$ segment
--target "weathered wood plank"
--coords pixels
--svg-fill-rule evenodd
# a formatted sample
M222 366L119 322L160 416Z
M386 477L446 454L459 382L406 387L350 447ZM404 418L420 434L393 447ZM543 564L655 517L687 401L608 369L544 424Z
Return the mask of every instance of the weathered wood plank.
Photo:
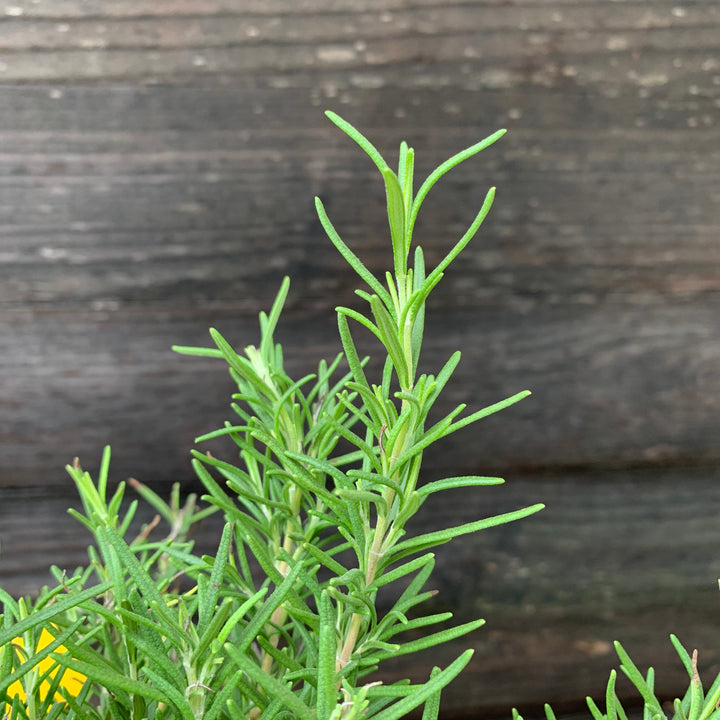
M147 461L140 448L157 447L174 460L158 472L168 479L183 471L188 444L199 427L161 431L174 409L156 402L153 389L169 367L182 367L164 392L181 406L191 403L192 367L171 357L166 348L189 335L205 343L205 328L241 313L245 321L229 333L239 345L256 336L253 313L268 304L283 272L293 276L293 323L305 315L297 367L308 368L308 337L329 355L336 349L331 306L351 302L355 282L323 236L312 209L312 194L322 195L337 226L373 270L381 271L388 259L382 190L369 165L301 96L243 87L240 97L214 88L67 88L58 99L39 88L4 88L3 123L7 133L0 157L1 301L8 310L4 350L6 402L16 410L6 423L3 484L61 478L66 455L96 453L104 442L125 442L130 474ZM525 421L510 433L498 432L465 463L482 465L487 446L496 449L491 463L532 465L715 459L717 377L711 370L718 357L717 293L719 261L715 130L690 129L680 116L669 130L655 114L655 129L638 130L619 99L590 115L587 128L551 127L560 119L560 94L543 102L536 93L538 112L520 117L509 139L453 173L430 195L418 231L432 265L467 226L487 185L500 185L499 199L488 224L440 286L431 304L437 341L429 348L429 367L437 367L451 341L471 354L459 377L473 401L490 402L523 386L537 391ZM420 151L419 173L484 133L435 115L433 124L409 117L410 137ZM405 124L384 107L370 122L369 134L391 153ZM493 130L468 94L446 91L482 130ZM282 121L280 96L297 104L299 116L290 128ZM213 423L225 400L215 384L215 407L204 405L203 423ZM490 115L502 114L503 96L494 91L483 106ZM108 408L107 433L92 419L100 401ZM526 442L531 420L544 429L538 442ZM430 108L437 94L426 90L418 107ZM42 370L31 371L28 356L43 356ZM86 410L65 410L69 392ZM256 115L246 98L256 98L267 111ZM33 449L21 463L11 456L21 447ZM136 433L132 429L140 420L157 431ZM48 451L34 447L40 429ZM231 129L239 112L244 130ZM618 423L632 432L609 433ZM423 145L435 155L423 161Z
M671 3L660 1L649 7L641 2L627 2L609 12L591 0L538 0L531 3L517 2L509 5L502 0L478 0L473 3L449 2L441 5L437 0L416 0L410 9L404 0L334 0L331 4L324 0L173 0L157 0L150 4L142 0L118 0L110 5L100 0L17 0L4 13L7 18L28 18L32 19L55 18L145 18L159 16L197 18L207 15L246 16L303 17L314 14L339 18L373 12L392 11L393 15L412 16L433 11L440 19L440 25L447 22L453 12L475 12L478 8L494 10L491 20L501 13L518 13L543 18L547 8L564 6L569 12L585 13L606 25L612 24L614 18L640 13L643 26L665 25L667 8L673 8ZM715 16L717 10L711 5L701 5L670 13L673 18L686 19L690 10ZM544 17L557 24L559 19Z
M681 73L670 54L683 53L683 74L710 61L709 71L718 69L712 60L720 14L711 2L679 7L674 2L630 3L614 6L611 12L584 1L533 4L420 2L410 9L399 3L350 3L329 8L327 3L240 3L36 2L25 0L6 6L0 53L2 74L10 81L137 78L177 80L205 75L316 71L332 67L346 70L404 63L483 63L473 75L478 87L509 86L527 77L551 84L563 77L580 84L615 81L641 86L664 84Z
M130 154L179 151L200 147L209 151L255 149L273 151L278 159L287 153L330 151L347 153L360 165L359 154L321 115L323 108L333 108L362 128L384 152L394 153L403 138L420 150L419 161L428 164L446 159L445 153L507 125L512 133L503 141L506 153L516 131L531 131L526 144L516 145L525 162L548 162L556 151L564 155L583 142L576 164L590 154L616 160L613 170L632 169L614 149L615 145L632 152L636 143L650 145L664 156L666 142L684 146L687 163L704 159L699 150L714 152L714 143L694 144L716 133L715 113L720 87L710 71L695 79L691 69L665 84L638 88L622 83L586 89L571 85L522 82L511 88L490 88L479 93L478 88L459 86L470 72L454 72L451 83L444 81L440 66L424 85L412 68L387 67L374 85L370 74L354 76L328 71L319 79L302 74L280 83L238 78L230 85L212 83L212 79L191 85L148 86L0 85L4 100L1 106L3 153L14 153L23 134L36 154L64 152L99 156L109 141L124 142ZM288 105L293 108L292 123L286 117ZM606 131L601 143L595 133ZM697 168L711 171L711 163ZM41 159L25 156L25 162Z
M652 46L662 49L712 48L719 19L718 11L712 4L700 4L678 16L676 5L666 2L656 4L651 12L643 3L621 5L605 23L606 11L597 5L572 5L562 9L562 13L549 13L547 5L504 5L491 8L482 4L445 5L425 8L397 8L389 19L382 7L330 15L326 10L308 11L285 17L265 8L263 13L235 12L207 12L205 5L192 15L166 11L146 14L116 15L122 3L102 6L110 13L73 15L36 16L25 11L15 19L4 20L0 51L76 51L149 49L162 51L176 48L223 49L276 44L289 48L314 47L319 60L328 55L328 45L323 51L323 43L348 43L335 48L335 61L341 63L377 55L384 49L383 42L392 41L395 48L404 35L408 49L421 38L434 38L443 43L450 38L483 37L481 53L464 53L465 57L490 57L518 52L529 55L544 38L533 37L527 45L521 41L508 45L506 40L530 32L551 32L555 36L556 50L621 53L649 36L655 40Z
M479 616L487 619L487 626L449 649L387 671L422 677L434 662L442 664L467 644L476 647L476 654L463 681L446 693L446 711L472 715L505 714L513 704L537 711L541 702L552 699L563 710L577 708L586 694L600 696L610 668L617 665L610 646L613 639L621 640L640 666L653 663L665 693L679 692L687 679L666 636L674 631L689 648L698 647L704 669L720 661L720 655L710 640L716 627L717 578L720 572L716 549L718 529L716 508L720 500L718 469L679 468L674 470L605 472L561 475L527 475L510 478L506 486L474 491L456 491L428 501L415 524L415 531L426 531L487 516L543 500L548 508L532 518L486 531L438 549L436 570L430 584L441 591L433 602L438 611L452 609L458 622ZM0 585L15 593L35 591L50 562L70 569L84 562L88 533L63 511L73 501L68 491L49 491L0 489ZM219 521L208 521L197 532L198 547L211 551L217 539Z
M448 439L426 457L431 469L438 469L451 456L453 468L483 472L516 467L718 462L716 437L720 350L717 326L718 306L703 299L669 306L661 303L636 306L607 303L600 315L594 305L547 306L527 313L521 301L518 310L481 303L467 312L455 309L452 319L445 312L428 314L428 370L436 372L452 348L461 347L466 355L437 413L448 411L461 401L476 409L528 387L534 391L533 398ZM20 309L5 311L0 327L0 352L4 393L11 410L2 421L3 485L44 485L63 481L62 467L74 455L95 457L104 443L116 447L122 474L137 475L147 466L153 481L189 480L188 455L193 437L220 426L232 413L227 406L232 388L222 364L179 357L169 351L172 343L209 345L205 327L213 323L230 341L241 347L257 340L256 320L237 316L236 306L225 304L186 316L187 308L105 305L97 299L93 311L36 308L32 316ZM287 368L298 377L312 370L319 357L333 357L339 349L333 316L302 313L302 306L286 318L278 337L285 343ZM361 346L371 352L373 346L360 335ZM268 278L267 294L274 292L274 283Z

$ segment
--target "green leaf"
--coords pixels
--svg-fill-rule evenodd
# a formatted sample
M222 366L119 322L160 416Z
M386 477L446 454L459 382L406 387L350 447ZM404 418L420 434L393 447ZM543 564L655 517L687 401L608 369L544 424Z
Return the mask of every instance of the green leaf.
M411 203L412 199L412 161L409 165L409 149L406 141L401 141L399 151L397 177L399 184L402 189L403 200L407 200L405 191L407 182L407 171L410 170L410 182L411 188L409 200Z
M428 296L444 275L439 272L431 281L423 280L422 286L413 290L402 312L400 320L400 326L412 325L414 332L416 327L422 328L424 324L424 318L425 304Z
M167 701L174 706L185 720L196 720L196 717L183 692L178 688L173 686L162 677L150 666L146 665L142 668L142 673L158 688L166 695Z
M145 698L168 702L169 698L160 690L152 685L131 678L107 667L69 657L66 653L58 653L53 656L58 663L90 678L101 686L118 695L122 693L136 693ZM127 704L129 698L125 697L123 701Z
M98 475L97 486L100 499L105 503L111 451L110 446L105 446L103 452L100 469Z
M245 601L240 607L236 609L224 624L217 637L220 643L224 644L232 631L245 616L251 608L255 606L267 593L267 588L263 587L252 596Z
M114 544L110 539L109 535L110 525L105 526L98 524L94 530L96 541L105 563L106 570L113 584L113 594L118 603L122 603L126 597L126 574ZM99 518L96 519L100 522Z
M586 700L588 707L594 719L595 720L606 720L606 718L599 709L591 697L587 696Z
M319 605L320 628L319 635L317 681L317 695L316 714L317 720L328 720L332 711L336 704L337 694L335 679L335 668L337 652L336 619L331 599L328 593L325 589L320 596Z
M395 492L400 494L404 491L399 484L379 471L375 472L368 472L361 470L351 469L346 472L348 477L354 478L358 478L369 484L371 488L376 489L378 485L390 488ZM363 482L363 487L366 485Z
M433 400L437 397L444 388L459 363L461 356L460 351L456 351L449 358L435 379L435 388L433 392Z
M453 419L465 409L465 405L461 404L452 411L444 418L426 431L419 440L418 440L396 459L395 458L389 472L395 473L414 457L418 455L421 451L449 433L449 429Z
M413 653L445 643L469 633L477 629L485 624L485 620L480 619L466 623L431 634L417 640L401 644L394 655L403 655Z
M199 453L193 453L196 457L190 462L196 474L210 494L202 497L207 502L212 502L231 516L237 513L237 507L225 492L215 481L202 463L211 460Z
M261 323L262 333L262 337L260 349L263 356L268 357L269 347L287 297L290 285L290 278L285 276L282 282L268 317L262 315Z
M693 674L690 685L690 703L688 715L688 720L699 720L702 711L704 698L703 689L697 670L697 649L693 654Z
M113 549L122 563L123 567L129 574L148 603L154 603L158 621L165 627L169 625L173 629L176 624L170 615L165 601L147 570L143 567L120 535L110 525L102 529L108 536ZM118 587L114 587L114 591L118 593Z
M174 352L184 355L204 357L210 357L218 359L222 359L224 357L222 352L215 348L203 348L191 346L185 346L173 345L170 349Z
M130 487L144 499L170 526L175 520L173 513L169 506L160 496L147 486L133 478L129 479Z
M66 715L66 720L99 720L99 716L88 700L88 696L92 683L87 681L77 697L73 697L68 693L62 693L66 703L71 709L73 713ZM59 704L64 711L63 703Z
M410 695L397 702L374 716L373 720L398 720L417 707L439 691L458 675L471 659L473 652L470 648L462 654L446 668L432 677L423 685Z
M425 300L421 299L413 309L411 319L412 325L411 340L413 355L413 367L417 368L421 349L424 331L425 313ZM417 290L424 285L425 277L425 268L423 250L418 246L415 250L413 273L413 291ZM410 246L410 234L408 231L408 246L408 251ZM405 319L401 318L400 326L404 325ZM410 308L410 300L408 302L406 310Z
M355 254L350 249L340 237L326 214L323 204L320 198L316 197L315 202L316 210L321 223L329 238L346 261L355 271L372 289L376 294L382 298L388 304L392 303L388 292L377 279Z
M336 485L340 486L349 485L345 473L328 461L301 453L294 452L287 450L284 455L288 458L294 460L301 464L318 471L323 474L328 475L334 479ZM318 494L325 499L326 494L328 500L332 502L332 493L324 489L324 485L314 479ZM307 468L303 469L307 472Z
M399 633L408 631L444 622L452 618L453 614L450 612L445 612L424 616L420 616L394 627L391 635L383 635L383 637L387 637L394 636Z
M619 699L616 698L616 702L615 709L619 720L629 720L625 711ZM666 718L661 719L666 720Z
M444 543L458 536L475 532L484 529L517 520L533 514L546 507L542 504L536 504L529 507L484 519L471 522L450 528L420 535L397 544L393 550L392 560L395 561L412 553L421 551Z
M616 700L615 691L616 671L613 669L610 673L609 679L606 690L606 712L608 720L617 720L617 714L615 708Z
M311 710L288 685L266 673L240 649L231 644L226 644L225 648L232 661L263 689L267 697L280 699L285 707L292 711L301 720L315 720L314 714Z
M428 553L420 557L414 559L390 571L384 573L375 579L371 587L379 588L383 585L393 582L428 565L431 570L434 566L434 553Z
M232 535L232 523L225 523L217 553L215 557L210 579L208 593L204 593L199 597L198 616L198 633L202 634L206 628L211 618L211 614L217 612L217 603L223 578L225 566L228 560Z
M256 641L260 649L272 658L280 670L275 669L274 674L282 673L284 678L288 680L301 679L316 680L313 668L308 669L304 663L298 662L295 658L290 655L291 648L287 647L280 648L276 647L264 636L258 636Z
M387 205L387 211L392 241L395 273L397 277L403 277L407 272L407 249L405 245L405 207L402 189L397 176L388 168L381 171L385 182Z
M401 344L398 338L398 329L387 308L381 302L379 298L373 297L371 300L371 308L376 322L381 334L381 340L391 358L399 379L401 387L407 387L411 382L410 368L408 368Z
M420 591L427 581L431 574L434 567L434 560L424 563L418 570L416 575L410 582L396 602L393 607L393 611L399 612L404 614L410 609L433 596L432 592L421 593Z
M336 466L328 462L304 454L287 451L285 455L290 461L295 459L296 463L293 467L292 481L299 486L307 489L312 492L319 498L340 517L347 516L347 511L342 502L331 492L326 489L324 483L317 480L303 465L306 465L333 477L338 483L342 483L344 475Z
M383 515L387 515L387 503L382 496L375 492L363 490L357 490L349 488L339 488L336 492L340 498L354 504L361 505L369 503L375 503L379 513Z
M439 712L440 706L441 690L439 689L426 700L421 720L437 720ZM435 666L431 672L431 679L435 678L441 671L439 667Z
M474 476L457 476L427 483L417 489L417 493L422 497L426 497L433 493L450 489L465 487L496 485L503 484L505 479L496 477Z
M488 191L481 208L476 217L466 232L450 251L436 267L427 277L423 286L427 285L434 286L441 274L459 254L474 236L490 210L494 201L495 191L494 187Z
M251 379L249 376L254 374L254 370L248 361L239 355L218 331L214 328L210 328L209 333L221 352L224 359L240 376L247 380ZM256 385L262 386L261 381L255 375L252 379Z
M275 589L245 628L241 632L234 646L239 654L245 654L255 638L270 619L274 611L283 604L288 596L294 589L294 584L302 568L302 564L298 562L291 569L285 578Z
M365 327L373 333L378 339L382 341L382 336L377 326L370 321L370 320L360 313L352 309L341 306L335 308L337 313L344 315L353 319L357 322Z
M279 438L282 428L282 419L283 413L288 411L288 408L291 404L291 398L296 402L303 406L303 410L309 417L310 413L302 392L298 392L303 386L315 378L315 374L308 374L299 380L291 384L282 394L278 400L274 415L274 427L275 433Z
M7 628L0 631L0 647L7 644L16 637L33 628L43 625L48 621L89 600L103 593L112 588L112 582L104 582L82 591L75 592L63 599L30 615Z
M684 708L682 703L679 698L675 698L673 705L675 712L674 718L681 720L687 720L687 715ZM647 710L647 707L644 709Z
M349 399L338 395L338 400L352 412L358 416L362 416L366 411L371 422L372 431L374 435L379 435L382 424L389 425L392 419L387 415L390 408L379 399L366 383L366 386L356 382L349 382L347 386L348 389L358 393L364 405L359 408L351 409L351 403Z
M689 677L692 679L694 674L691 657L675 635L671 633L670 639L687 672Z
M123 607L109 609L103 606L93 608L93 612L105 619L106 627L113 626L121 633L129 629L130 622L137 626L141 626L140 631L145 627L156 636L160 633L166 636L175 647L182 648L188 640L183 629L173 622L168 628L167 624L160 626L152 614L153 606L148 607L144 600L134 603L135 611L131 611ZM78 658L90 662L99 662L99 656L92 651L87 650L83 645L74 646ZM112 662L115 658L110 658L108 662Z
M389 167L377 149L357 129L334 112L328 110L325 113L328 118L360 146L376 165L382 174L382 171Z
M356 384L366 387L369 391L370 387L363 370L362 364L358 356L357 351L348 326L347 319L342 313L338 313L337 318L339 332L344 352Z
M414 154L414 150L408 147L404 141L401 145L401 149L399 165L398 179L402 188L406 217L409 213L413 199ZM406 228L407 241L406 239L406 248L409 249L411 237Z
M4 610L3 619L5 626L10 625L11 619L20 617L20 610L17 602L11 595L1 588L0 589L0 601L4 606Z
M378 452L358 435L350 430L342 423L328 417L327 421L337 435L347 440L358 448L362 455L374 468L377 473L381 473L381 464L378 458ZM367 422L371 425L370 430L374 430L373 424L371 418L363 418L363 422ZM353 476L361 471L355 471L349 470L348 477ZM352 409L353 414L363 415L355 408ZM337 458L334 458L332 463L334 467ZM340 397L340 402L345 404L344 400ZM352 407L347 403L348 408Z
M428 177L419 189L414 201L410 214L409 225L410 231L412 231L421 205L430 190L439 179L451 169L460 163L491 145L502 137L507 130L501 129L481 141L453 156L436 168Z
M706 696L705 707L701 716L701 720L708 720L711 714L714 714L717 709L720 708L720 674L719 674L708 691Z
M452 424L447 434L449 434L464 427L510 406L531 395L530 391L526 390L518 393L506 399L475 412L468 416Z
M162 669L166 678L170 678L177 683L182 681L182 676L181 669L168 658L168 648L164 646L156 627L152 637L150 632L146 632L141 634L130 634L126 628L121 627L120 632L125 634L125 641L130 643L135 646L140 650L146 664L151 664L157 668ZM120 612L126 612L121 609Z
M639 692L650 709L656 714L660 716L664 716L663 710L654 694L650 689L642 675L627 653L619 642L615 641L614 645L617 654L621 662L621 669L631 681Z

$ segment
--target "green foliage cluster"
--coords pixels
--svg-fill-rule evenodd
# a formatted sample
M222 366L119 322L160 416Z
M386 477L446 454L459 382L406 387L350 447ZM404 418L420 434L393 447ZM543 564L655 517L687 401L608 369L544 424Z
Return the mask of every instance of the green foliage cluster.
M675 635L671 635L670 639L689 677L689 684L683 698L676 698L671 702L662 702L656 693L654 669L650 667L644 676L619 642L615 641L615 649L620 661L620 669L639 693L642 706L642 720L715 720L720 720L720 673L715 679L708 691L704 691L698 670L698 654L696 650L690 655ZM593 720L628 720L639 716L634 702L630 709L626 709L616 692L617 671L612 670L606 688L604 712L591 697L587 697L586 701ZM546 720L558 720L552 709L547 703L544 708ZM524 720L517 710L513 709L513 720Z
M533 514L539 505L437 531L408 536L407 523L435 492L501 483L500 479L470 475L420 483L423 453L436 441L524 398L527 391L467 415L462 404L440 419L430 420L438 398L461 358L455 351L435 375L418 373L426 300L449 266L477 231L493 204L494 188L489 191L473 223L436 268L426 274L422 249L413 245L413 229L425 197L442 175L502 137L503 130L447 160L413 192L414 151L402 143L396 173L366 138L336 114L327 115L364 150L379 169L385 184L394 265L381 280L373 274L341 239L318 198L317 213L331 241L368 287L357 291L365 309L336 308L343 353L297 381L287 375L274 333L290 286L285 278L270 313L260 315L260 342L239 352L214 329L212 348L174 348L180 353L224 359L238 388L233 398L234 421L198 440L227 435L237 449L237 465L194 451L193 466L205 489L203 509L192 496L182 505L176 488L169 503L138 482L134 488L168 525L168 536L157 540L148 526L136 537L129 537L137 500L123 510L124 483L113 494L108 491L109 450L95 482L77 463L68 469L79 490L83 512L71 512L94 536L87 566L68 575L54 567L56 587L43 589L38 598L16 600L0 590L4 609L0 624L0 708L9 720L107 720L222 719L277 720L396 720L421 707L424 720L437 718L441 691L471 659L470 649L417 685L405 680L382 685L369 677L387 658L419 652L475 631L482 620L447 627L451 613L423 613L422 604L433 594L424 588L434 566L433 548L456 537ZM225 524L214 556L196 555L190 533L193 525L214 511L224 514ZM351 328L359 325L378 339L383 370L376 383L368 380L366 359L359 356ZM395 582L401 588L390 608L381 612L377 594ZM41 650L38 643L43 630L55 639ZM81 678L79 689L69 689L69 677Z

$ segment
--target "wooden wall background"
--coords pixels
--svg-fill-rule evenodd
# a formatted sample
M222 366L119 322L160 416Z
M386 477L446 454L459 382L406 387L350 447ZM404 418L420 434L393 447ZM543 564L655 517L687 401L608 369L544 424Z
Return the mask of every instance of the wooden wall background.
M291 367L299 373L338 349L331 307L352 301L353 278L325 240L311 202L318 193L345 239L378 272L388 258L382 186L371 164L321 114L328 107L347 117L392 158L404 137L418 152L418 175L501 126L511 130L502 142L451 173L429 196L418 233L432 264L468 225L489 185L498 185L497 204L481 233L437 289L429 313L427 366L435 367L457 346L465 360L445 400L477 407L528 387L534 396L452 441L428 458L429 473L503 473L505 487L451 496L420 518L428 526L544 501L548 510L524 522L486 532L441 554L436 584L459 618L486 616L489 625L470 640L477 650L472 666L444 698L447 717L508 716L512 704L537 713L545 699L572 713L587 694L599 695L615 661L610 642L619 638L640 664L654 663L669 695L686 682L666 636L672 632L700 652L701 671L719 670L720 357L720 6L711 0L523 0L5 0L0 16L0 583L14 593L32 592L46 577L46 565L81 563L87 537L63 512L75 496L62 467L75 456L96 469L103 444L113 444L115 481L133 475L161 490L174 481L194 487L187 456L194 437L228 418L229 381L221 365L172 355L170 344L206 344L211 324L240 346L255 341L256 313L269 304L284 273L293 276L291 297L280 334Z

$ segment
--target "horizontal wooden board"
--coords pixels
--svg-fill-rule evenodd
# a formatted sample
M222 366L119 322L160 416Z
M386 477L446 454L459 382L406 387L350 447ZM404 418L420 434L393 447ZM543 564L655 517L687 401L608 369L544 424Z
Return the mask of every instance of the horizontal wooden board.
M463 402L476 410L529 387L535 394L520 404L448 438L426 455L430 472L446 467L452 457L449 471L502 472L503 468L717 462L717 415L719 343L717 336L717 307L704 301L674 305L606 306L601 315L593 305L550 306L527 313L493 305L428 315L426 369L435 373L454 348L462 348L465 357L437 410L437 417ZM31 315L19 309L4 312L0 346L2 385L9 411L2 419L4 485L45 485L62 482L62 466L75 455L91 463L106 442L117 450L119 475L141 475L150 483L191 480L187 457L195 437L219 426L233 415L228 406L232 386L222 362L179 357L169 351L172 343L209 346L205 326L213 324L238 348L257 341L256 320L238 317L235 308L209 308L188 318L173 308L104 306L97 300L94 311L38 309ZM319 357L333 358L340 349L332 316L298 311L289 314L278 336L285 344L288 369L297 378L314 369ZM358 333L362 349L375 348Z
M306 3L272 2L113 2L19 0L5 7L0 53L1 71L9 81L103 80L133 77L144 81L175 81L197 77L321 71L329 67L350 70L416 63L475 63L480 57L487 66L473 77L479 87L508 86L526 76L552 85L560 77L581 84L620 78L638 87L665 84L674 72L672 53L681 53L687 64L701 66L715 48L720 13L712 3L685 5L669 2L615 4L610 10L589 2L501 3L497 2L445 3L429 0L409 7L399 2L338 3L321 0ZM432 78L436 69L422 74Z
M207 343L207 327L217 324L239 348L256 338L256 312L270 303L283 273L294 279L283 336L292 367L301 373L338 349L332 307L356 302L351 292L358 282L328 242L315 216L311 197L320 194L340 232L374 272L382 274L390 261L382 189L371 163L318 112L305 91L257 89L243 82L234 94L217 87L68 87L56 97L45 87L0 87L4 140L0 157L0 285L3 400L11 411L3 419L0 485L57 483L71 455L95 456L104 443L113 443L127 475L147 466L157 482L188 477L187 452L194 436L224 420L228 385L222 372L169 354L170 344ZM582 96L531 87L522 112L506 139L448 175L429 195L416 231L432 267L469 225L488 186L500 188L490 218L430 299L427 370L436 370L455 346L467 357L443 409L466 400L475 408L527 387L536 395L504 419L485 423L481 442L450 444L464 468L716 461L719 334L717 319L720 252L716 198L720 192L714 129L689 128L681 116L667 121L656 113L663 96L633 103L655 127L638 129L621 96L583 115ZM363 89L355 99L360 124L385 152L393 155L404 131L418 150L418 174L498 127L510 101L497 89L478 102L470 93L450 89L418 91L418 116L393 119L391 91ZM435 107L453 102L468 112L470 125ZM299 110L291 126L282 121L285 102ZM575 118L562 117L568 96L576 103Z
M528 519L483 531L438 548L436 569L429 585L440 591L432 603L437 611L453 610L457 622L484 616L487 626L442 652L389 667L386 678L409 674L420 680L434 663L446 664L466 645L477 649L471 665L445 696L444 709L457 715L507 717L513 704L535 715L544 701L552 701L563 712L579 708L586 694L601 697L609 669L617 666L611 642L619 639L642 668L652 662L658 673L658 686L665 695L680 692L688 680L667 638L673 631L689 649L699 648L700 668L710 673L720 659L712 638L716 632L717 578L720 574L717 547L720 478L716 469L683 468L674 470L605 472L556 475L516 475L505 486L453 491L428 499L411 531L423 533L543 501L547 509ZM86 562L87 531L63 512L74 501L69 488L46 491L0 488L0 585L12 593L32 592L48 577L44 569L51 563L71 569ZM218 538L219 520L209 520L196 533L198 549L212 551ZM629 687L621 685L623 695L629 695Z

